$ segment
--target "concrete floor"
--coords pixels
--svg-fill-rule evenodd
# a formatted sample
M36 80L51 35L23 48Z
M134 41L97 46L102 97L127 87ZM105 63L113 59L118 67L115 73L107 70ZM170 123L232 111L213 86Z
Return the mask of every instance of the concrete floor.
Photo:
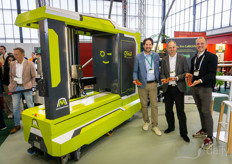
M218 163L228 164L232 162L232 155L227 155L226 149L227 147L226 143L214 140L214 147L206 151L199 148L203 141L203 138L194 139L191 135L200 129L200 119L195 104L186 104L185 109L187 117L187 123L190 140L190 143L186 143L179 135L179 130L178 121L176 121L176 130L169 134L162 134L162 136L156 136L154 132L150 128L147 132L142 130L143 121L141 112L136 113L134 118L131 122L127 122L116 128L112 136L103 136L91 144L82 147L81 152L81 157L80 161L69 160L70 164L76 163L81 164L152 164L156 163L169 164L190 164L194 163L211 164L220 164ZM13 135L9 135L5 142L4 142L0 148L0 164L28 164L26 163L35 164L52 164L58 162L54 158L37 155L31 155L26 151L31 146L24 141L23 130L21 130ZM159 102L159 127L162 132L167 128L167 125L164 113L164 104ZM213 115L214 121L214 131L216 131L219 114L215 111Z

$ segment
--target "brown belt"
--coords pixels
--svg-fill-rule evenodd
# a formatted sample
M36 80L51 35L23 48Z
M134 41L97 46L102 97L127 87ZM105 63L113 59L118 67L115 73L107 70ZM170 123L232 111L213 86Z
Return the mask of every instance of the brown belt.
M19 86L23 86L23 84L16 84Z

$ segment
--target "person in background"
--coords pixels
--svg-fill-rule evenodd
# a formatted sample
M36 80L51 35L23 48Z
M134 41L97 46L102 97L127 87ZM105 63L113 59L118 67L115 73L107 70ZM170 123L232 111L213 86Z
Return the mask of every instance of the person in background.
M7 55L12 55L13 57L13 53L12 52L8 52Z
M33 59L33 63L37 64L37 59L42 56L41 55L40 53L37 53L35 58Z
M4 118L3 111L1 105L0 106L0 130L5 130L7 128L5 122L4 123Z
M36 54L37 53L33 52L31 54L32 57L28 59L29 61L33 62L33 58L34 60L36 58Z
M25 59L24 58L25 53L24 49L20 48L15 48L14 51L14 56L16 60L17 61L13 61L10 65L10 83L8 87L9 91L11 92L23 90L32 88L35 84L35 80L36 74L35 67L33 63ZM24 95L27 105L28 108L34 107L34 105L32 97L32 91L26 91L28 92L24 92L12 95L13 106L14 116L14 122L15 128L11 129L10 134L12 134L16 132L21 129L20 122L20 114L19 109L21 96Z
M8 53L8 55L4 64L4 68L3 81L3 88L4 92L9 92L8 86L9 84L9 77L10 67L10 63L15 60L14 56ZM4 100L6 112L8 116L8 118L13 118L13 111L12 96L10 95L6 96L4 96Z
M5 130L7 128L5 122L4 121L4 117L3 112L4 112L1 103L0 105L0 130ZM0 83L2 83L2 79L1 81L2 77L2 71L0 71L0 75L1 79L0 77ZM0 85L0 94L2 94L2 85Z
M184 91L186 90L185 75L185 74L189 72L189 68L186 57L184 55L178 54L177 53L177 46L175 41L172 40L167 43L167 46L168 56L164 57L162 61L161 70L161 81L163 81L169 78L170 78L169 82L167 82L163 84L163 88L165 103L165 114L168 125L168 128L163 132L165 133L169 133L175 130L175 119L173 109L174 101L175 103L176 109L179 122L179 127L180 135L186 142L190 142L190 138L186 135L188 134L186 122L186 116L184 110Z
M1 79L0 84L1 86L2 87L2 79L3 81L2 77L3 79L4 67L4 63L7 56L7 52L6 54L7 51L5 46L4 45L0 45L0 65L1 77L0 81ZM0 97L0 104L2 109L4 110L4 102L3 97ZM1 90L3 89L1 88Z
M0 61L3 65L6 59L8 54L6 53L7 51L5 46L4 45L0 45Z
M191 87L191 91L199 112L201 124L201 129L192 136L194 137L206 137L202 145L201 146L202 149L208 149L212 147L213 145L213 120L210 109L212 97L212 92L215 86L216 82L216 77L218 58L216 55L208 51L207 50L207 39L203 37L199 37L201 38L196 39L196 46L198 53L192 58L191 63L191 67L190 72L193 76L193 80L192 78L193 84L189 87ZM188 73L185 75L188 76Z
M35 58L33 60L34 66L35 64L36 72L37 70L37 59L42 56L41 55L40 53L37 53Z
M230 68L228 72L224 73L224 75L232 75L232 68Z
M143 126L143 130L148 130L150 122L148 112L148 98L150 99L151 111L151 116L152 130L159 136L162 134L158 127L158 116L157 95L157 88L159 80L159 69L160 59L158 54L151 51L153 46L153 42L152 38L147 38L143 41L143 45L144 51L139 54L135 56L134 68L133 73L133 83L137 85L138 86L138 91L141 104L142 108L143 119L145 123ZM142 82L141 83L141 86L138 85L138 81Z

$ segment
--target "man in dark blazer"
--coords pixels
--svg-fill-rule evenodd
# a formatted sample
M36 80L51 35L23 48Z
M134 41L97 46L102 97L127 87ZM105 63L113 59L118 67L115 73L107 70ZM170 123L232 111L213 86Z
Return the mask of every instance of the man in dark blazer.
M192 78L193 83L191 86L191 91L199 112L201 123L202 128L192 136L195 137L206 137L202 145L201 146L202 149L208 149L212 147L213 145L213 138L212 140L213 132L213 120L210 109L213 88L215 87L216 81L216 76L218 59L216 55L212 53L207 51L206 46L207 48L207 42L206 38L202 37L201 37L196 40L196 47L198 51L198 53L192 58L191 63L191 67L190 72L193 76L193 80Z
M168 128L163 132L165 133L169 133L175 130L175 122L173 109L174 101L176 106L177 114L179 121L179 128L181 137L187 142L191 142L187 135L186 116L184 110L184 92L186 89L185 78L185 74L189 72L189 68L186 57L176 52L177 48L176 42L172 40L168 42L167 46L167 50L169 55L164 58L163 57L161 68L161 80L163 81L168 78L169 78L169 82L164 82L163 87L164 96L165 100L165 111L166 119L168 124Z
M148 98L150 99L151 111L151 116L152 130L159 136L162 134L158 127L158 116L157 95L157 87L159 80L159 67L160 59L158 54L157 53L153 53L151 50L153 46L153 40L150 38L148 38L143 41L143 45L144 51L139 54L135 56L134 68L133 73L133 83L137 85L138 84L135 80L139 80L142 85L138 87L138 91L142 108L143 119L145 123L143 127L143 130L148 130L150 122L149 116L148 113Z

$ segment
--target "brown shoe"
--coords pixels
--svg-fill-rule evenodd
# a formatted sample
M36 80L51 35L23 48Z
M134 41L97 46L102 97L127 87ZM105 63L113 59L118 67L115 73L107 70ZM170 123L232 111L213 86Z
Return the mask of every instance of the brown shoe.
M19 125L17 126L15 126L12 130L11 128L10 134L12 134L16 132L21 129L21 126Z

